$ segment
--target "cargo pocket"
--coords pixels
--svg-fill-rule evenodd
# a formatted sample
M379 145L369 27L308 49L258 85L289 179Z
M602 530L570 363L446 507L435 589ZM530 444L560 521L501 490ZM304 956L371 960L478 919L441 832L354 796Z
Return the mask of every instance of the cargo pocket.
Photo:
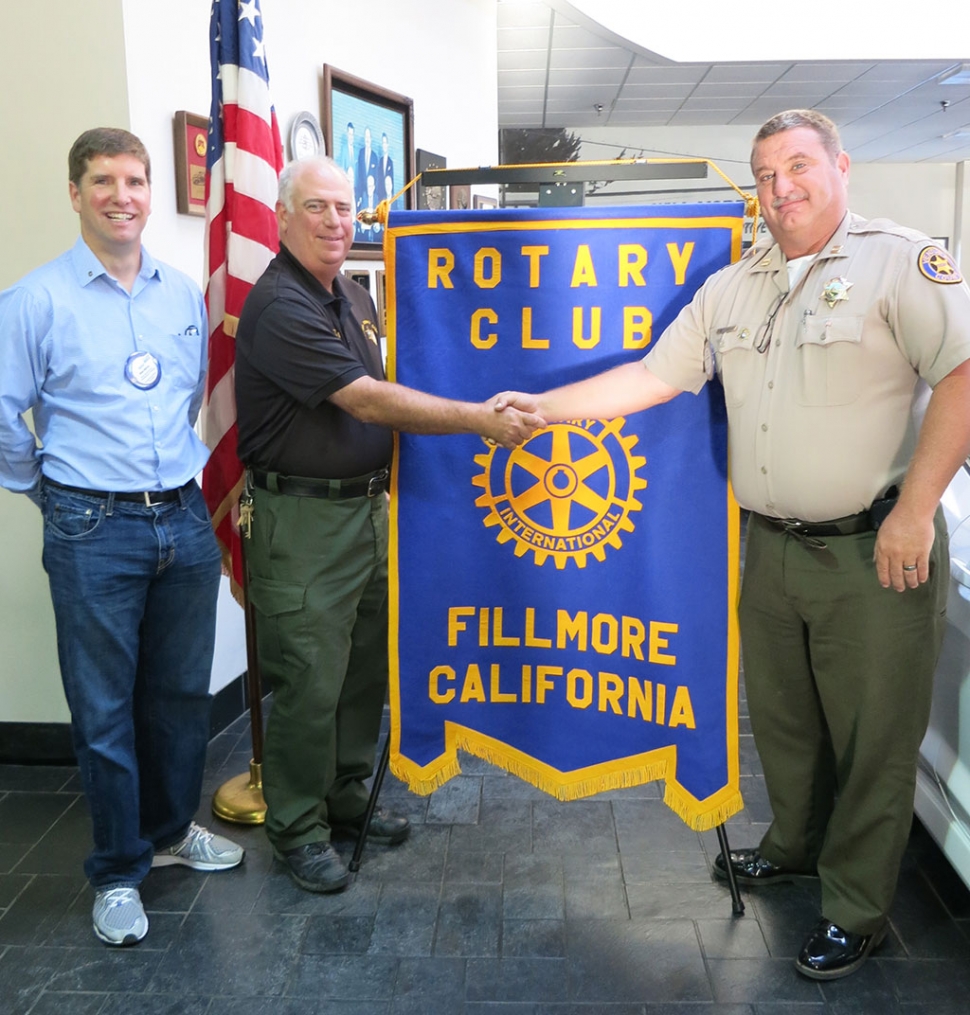
M304 584L266 578L250 576L248 589L249 597L257 617L257 644L262 667L271 680L282 670L301 669L311 664L314 653L313 644L306 622L306 588Z

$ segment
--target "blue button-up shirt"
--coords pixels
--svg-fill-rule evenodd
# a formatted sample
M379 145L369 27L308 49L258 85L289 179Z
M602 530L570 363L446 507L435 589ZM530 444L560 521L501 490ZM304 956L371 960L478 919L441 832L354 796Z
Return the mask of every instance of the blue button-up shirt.
M176 488L198 474L209 453L193 429L203 398L208 328L199 288L185 275L152 259L143 247L141 267L130 294L112 277L80 237L73 248L0 294L0 485L15 491L35 493L41 475L65 485L116 492L151 491ZM161 373L157 385L145 391L126 378L126 361L135 352L148 352L159 362ZM30 408L40 447L22 418Z

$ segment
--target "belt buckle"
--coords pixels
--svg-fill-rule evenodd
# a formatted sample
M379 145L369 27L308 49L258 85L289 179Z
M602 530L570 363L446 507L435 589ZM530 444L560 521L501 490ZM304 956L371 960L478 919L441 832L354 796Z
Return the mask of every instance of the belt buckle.
M812 549L818 550L827 549L827 543L823 540L816 536L811 535L807 532L811 523L806 523L796 519L781 519L780 521L784 532L789 535L793 536L805 545Z
M163 500L153 501L152 498L153 494L163 494L165 491L156 491L152 492L148 491L144 491L142 495L144 499L145 506L150 507L159 506L166 502Z
M383 469L378 473L371 477L367 485L367 497L372 498L384 492L384 484L387 478L387 470Z

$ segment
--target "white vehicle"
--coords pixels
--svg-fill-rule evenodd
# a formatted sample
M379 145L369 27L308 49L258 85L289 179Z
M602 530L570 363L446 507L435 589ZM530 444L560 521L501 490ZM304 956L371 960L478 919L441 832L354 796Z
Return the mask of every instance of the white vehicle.
M947 627L939 663L935 674L933 703L928 730L921 746L915 801L915 811L964 882L970 887L970 463L965 463L957 473L941 500L950 536L950 573Z

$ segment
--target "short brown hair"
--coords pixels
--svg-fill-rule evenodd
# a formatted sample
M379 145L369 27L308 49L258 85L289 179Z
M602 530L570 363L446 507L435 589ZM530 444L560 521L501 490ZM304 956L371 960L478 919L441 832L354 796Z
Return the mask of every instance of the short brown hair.
M88 130L82 133L72 145L69 155L69 180L78 187L87 169L90 160L100 156L132 155L143 163L147 182L151 184L151 168L149 155L145 147L138 137L124 129L103 127Z
M803 127L813 130L817 135L834 163L843 149L837 127L827 116L815 110L809 109L793 109L778 113L765 122L754 137L752 144L752 162L754 155L754 148L762 141L778 133L788 130Z

